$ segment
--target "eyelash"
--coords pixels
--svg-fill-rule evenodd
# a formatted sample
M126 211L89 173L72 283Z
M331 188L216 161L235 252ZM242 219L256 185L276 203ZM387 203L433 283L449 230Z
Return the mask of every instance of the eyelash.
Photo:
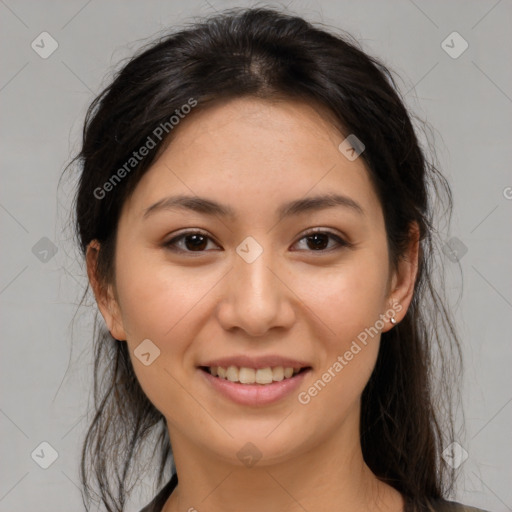
M352 247L352 245L338 235L332 232L319 229L317 229L306 233L297 241L299 242L312 236L318 234L326 235L332 239L335 240L338 246L330 249L310 250L306 252L325 253L340 249ZM195 230L191 231L185 232L164 243L164 246L172 251L192 254L195 253L209 252L205 250L199 251L192 251L185 249L178 248L175 244L179 241L184 240L187 236L200 235L212 241L211 237L206 233L199 230Z

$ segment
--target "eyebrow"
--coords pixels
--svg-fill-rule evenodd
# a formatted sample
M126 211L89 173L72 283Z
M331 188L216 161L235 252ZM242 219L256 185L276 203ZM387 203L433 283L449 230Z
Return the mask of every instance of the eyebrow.
M145 219L156 212L169 210L184 209L207 215L214 216L228 217L234 220L237 216L235 210L230 207L209 199L196 196L178 195L164 198L158 201L144 210L143 219ZM277 216L280 221L288 217L292 216L339 206L350 209L360 215L364 215L365 213L362 207L355 201L347 196L336 194L326 194L295 200L281 205L277 211Z

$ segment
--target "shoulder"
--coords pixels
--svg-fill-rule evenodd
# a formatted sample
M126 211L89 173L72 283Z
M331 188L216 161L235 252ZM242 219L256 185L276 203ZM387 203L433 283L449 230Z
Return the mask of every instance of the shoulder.
M430 510L433 512L488 512L486 510L465 505L457 502L443 500L432 504L432 508Z

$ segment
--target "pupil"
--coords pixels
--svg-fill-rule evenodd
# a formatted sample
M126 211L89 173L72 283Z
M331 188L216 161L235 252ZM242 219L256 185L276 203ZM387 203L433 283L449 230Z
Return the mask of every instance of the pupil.
M324 234L315 234L308 237L308 243L313 241L313 248L310 244L308 248L319 249L324 249L328 244L328 239L326 235Z
M205 248L206 244L206 239L207 238L202 235L198 234L194 235L190 235L186 237L186 245L187 249L192 250L201 250ZM193 241L190 243L191 239Z

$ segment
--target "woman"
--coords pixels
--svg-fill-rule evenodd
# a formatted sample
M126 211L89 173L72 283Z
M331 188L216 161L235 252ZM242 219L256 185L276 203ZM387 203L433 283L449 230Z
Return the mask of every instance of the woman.
M346 38L318 29L301 19L264 8L227 12L157 41L131 60L89 108L80 155L81 175L76 200L76 226L92 289L107 328L99 327L96 346L95 383L96 413L83 447L82 472L86 501L90 501L94 479L105 510L124 510L139 450L150 445L159 460L158 486L169 469L173 476L144 511L370 511L476 510L445 500L453 486L454 472L442 455L455 438L449 389L450 362L457 363L459 346L439 288L433 285L435 235L432 192L451 203L448 185L420 148L409 116L388 70Z

